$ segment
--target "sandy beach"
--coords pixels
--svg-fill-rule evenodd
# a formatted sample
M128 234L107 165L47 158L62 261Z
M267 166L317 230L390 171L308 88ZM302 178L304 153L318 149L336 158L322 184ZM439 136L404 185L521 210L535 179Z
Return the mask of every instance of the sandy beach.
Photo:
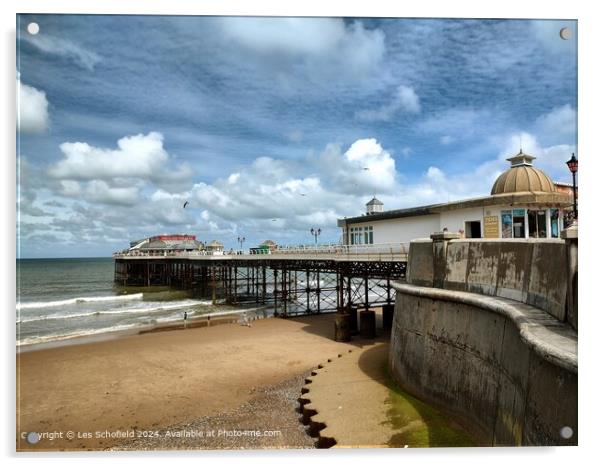
M303 375L319 364L345 350L362 344L361 340L348 343L337 343L332 339L334 314L287 319L273 318L254 321L250 327L235 323L133 335L104 341L57 347L17 354L17 449L21 451L44 450L92 450L113 448L133 440L122 436L153 436L156 431L172 425L185 425L201 418L219 420L219 416L253 404L258 397L269 395L273 387L284 386L290 389L301 383ZM291 411L281 417L257 417L259 425L252 425L253 417L248 417L243 429L272 430L291 429L296 416L291 402ZM32 444L21 437L30 432L43 434L39 442ZM286 447L286 439L274 440L273 447ZM221 426L204 423L205 428L218 430ZM270 442L266 440L261 446L270 447ZM304 445L289 445L298 448Z

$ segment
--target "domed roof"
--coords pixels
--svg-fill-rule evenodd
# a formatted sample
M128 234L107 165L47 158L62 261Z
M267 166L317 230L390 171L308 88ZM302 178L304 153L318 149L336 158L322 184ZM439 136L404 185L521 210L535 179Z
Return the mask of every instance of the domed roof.
M491 191L491 195L503 194L519 192L543 192L552 193L556 192L556 187L550 178L542 171L532 166L532 161L535 157L525 154L521 151L516 156L506 159L511 162L511 167L500 175L495 182Z

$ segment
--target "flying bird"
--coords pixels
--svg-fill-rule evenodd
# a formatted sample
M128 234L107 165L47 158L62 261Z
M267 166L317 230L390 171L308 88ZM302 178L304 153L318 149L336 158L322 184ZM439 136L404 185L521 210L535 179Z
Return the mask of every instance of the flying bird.
M189 201L185 201L184 205L183 203L183 208L186 208L189 203Z

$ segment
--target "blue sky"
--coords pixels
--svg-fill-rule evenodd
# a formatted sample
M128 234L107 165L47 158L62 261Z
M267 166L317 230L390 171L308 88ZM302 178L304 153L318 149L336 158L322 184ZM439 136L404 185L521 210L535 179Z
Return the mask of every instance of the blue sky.
M217 239L234 248L237 236L246 236L248 247L269 238L284 244L311 243L310 228L322 228L321 242L338 242L337 217L360 215L374 193L391 209L487 195L496 176L509 165L505 160L522 148L538 158L535 163L557 181L570 181L565 162L576 149L577 80L576 21L317 18L276 18L20 15L17 22L19 196L19 257L105 256L127 246L129 240L158 233L191 232L203 240ZM574 38L563 41L558 34L561 27L571 27ZM39 23L40 32L32 37L25 28L31 21Z

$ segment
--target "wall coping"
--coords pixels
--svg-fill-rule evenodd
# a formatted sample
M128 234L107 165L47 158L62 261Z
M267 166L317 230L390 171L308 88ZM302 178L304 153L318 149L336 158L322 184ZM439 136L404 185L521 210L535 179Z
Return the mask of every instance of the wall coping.
M413 285L396 282L391 285L398 292L410 295L470 305L501 315L507 318L517 326L521 339L543 359L576 374L578 370L578 360L577 356L578 334L568 325L559 321L545 312L532 306L511 299L482 295L473 293Z
M535 244L542 243L558 243L565 244L565 240L561 238L454 238L449 239L450 243L490 243L494 242L507 243L531 243ZM409 243L429 243L433 242L432 238L418 238L413 240Z

